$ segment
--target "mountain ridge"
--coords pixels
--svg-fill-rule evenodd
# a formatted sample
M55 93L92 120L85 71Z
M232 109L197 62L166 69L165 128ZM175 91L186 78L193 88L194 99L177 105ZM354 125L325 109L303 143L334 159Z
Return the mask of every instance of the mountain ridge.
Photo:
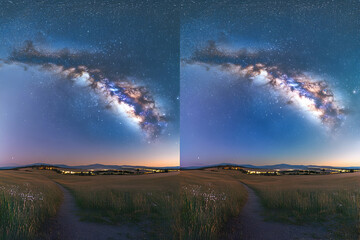
M343 167L337 167L322 165L296 165L283 163L270 165L260 165L260 166L248 164L244 164L226 163L221 163L219 164L215 164L200 166L193 166L181 167L180 169L188 170L195 169L201 169L215 167L227 166L242 167L246 168L263 169L279 169L284 170L288 169L303 170L308 170L312 168L324 168L345 169L360 169L360 166L356 167L357 166Z
M270 165L260 165L260 166L248 164L223 163L217 164L206 165L194 166L188 166L184 167L178 166L156 167L145 166L135 165L110 165L95 163L96 164L81 165L77 165L73 166L62 164L35 163L33 164L8 166L0 167L0 170L7 170L12 169L29 167L36 166L52 166L61 168L74 169L93 169L97 170L104 169L110 169L119 170L127 168L139 168L162 169L181 169L183 170L202 169L214 167L229 166L249 168L258 169L275 169L286 170L290 169L299 170L308 170L312 168L324 168L345 169L360 169L360 166L356 167L357 166L345 167L336 167L325 165L296 165L283 163Z
M83 165L77 165L73 166L62 164L58 164L38 163L33 163L35 164L30 164L14 166L10 166L0 167L1 170L7 170L12 169L29 167L38 166L50 166L62 168L73 169L92 169L96 170L105 169L109 169L120 170L126 168L140 168L161 169L177 169L181 168L176 166L160 167L139 166L137 165L108 165L96 163L95 164Z

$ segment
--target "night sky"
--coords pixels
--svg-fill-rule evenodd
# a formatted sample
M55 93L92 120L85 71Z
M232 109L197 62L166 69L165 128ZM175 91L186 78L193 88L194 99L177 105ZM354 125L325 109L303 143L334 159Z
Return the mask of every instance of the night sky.
M180 44L181 60L181 166L204 165L218 163L231 163L260 165L281 163L344 166L358 166L360 161L360 30L360 1L301 1L234 1L208 1L200 3L184 2L181 14Z
M24 1L0 1L0 148L0 166L8 166L40 162L74 165L96 163L159 166L179 166L179 111L180 99L179 68L179 10L173 3L164 1Z
M97 163L160 166L175 166L180 164L184 166L223 163L253 164L257 165L281 163L345 166L358 166L360 161L360 26L360 1L155 1L29 1L3 0L0 6L0 167L38 162L57 163L72 165Z

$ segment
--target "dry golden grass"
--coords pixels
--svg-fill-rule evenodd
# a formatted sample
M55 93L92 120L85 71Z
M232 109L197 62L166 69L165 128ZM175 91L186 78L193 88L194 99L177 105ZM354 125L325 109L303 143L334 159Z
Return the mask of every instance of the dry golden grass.
M202 171L186 171L179 173L175 173L132 176L68 176L60 175L50 172L46 172L47 176L69 189L75 197L78 205L82 210L82 217L87 220L114 223L124 221L140 222L145 221L152 223L152 231L148 236L158 239L217 239L224 225L228 219L239 214L246 198L246 191L240 183L232 177L220 172Z
M125 223L139 224L146 223L146 225L151 224L151 232L148 233L150 237L166 238L169 234L173 221L173 215L177 212L176 202L179 186L178 173L166 173L146 175L113 175L85 176L63 175L48 171L43 171L48 177L70 190L81 210L81 216L83 220L113 224L120 222Z
M176 223L174 226L175 239L218 239L228 220L239 215L242 208L246 201L247 195L246 189L235 179L228 175L211 168L210 170L185 171L181 172L181 196L178 204L180 212L176 217Z
M0 239L34 239L38 238L41 232L43 224L51 217L55 215L58 208L62 200L62 193L54 183L46 177L36 173L37 172L19 171L9 171L0 171Z
M289 222L297 224L310 223L322 223L327 226L334 236L340 239L358 239L360 236L360 173L354 173L327 175L293 176L257 176L241 174L238 172L231 171L231 174L257 191L264 205L268 211L266 213L269 219Z
M61 193L52 180L60 183L71 191L82 211L82 217L87 220L110 223L127 222L152 224L147 236L157 239L217 239L229 219L238 215L246 200L247 194L240 181L245 183L257 191L266 209L267 217L273 220L290 222L298 224L307 223L323 223L333 231L335 237L342 239L358 239L360 230L360 173L329 175L291 176L257 176L242 174L237 171L211 169L209 170L196 170L148 175L128 176L81 176L61 175L51 171L2 171L0 177L0 238L7 239L35 238L39 232L43 223L51 216L55 214L61 200Z

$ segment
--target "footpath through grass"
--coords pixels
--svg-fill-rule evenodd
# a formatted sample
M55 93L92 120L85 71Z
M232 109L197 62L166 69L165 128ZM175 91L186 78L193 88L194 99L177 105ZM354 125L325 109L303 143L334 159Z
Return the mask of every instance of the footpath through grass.
M336 239L360 239L360 173L353 173L328 175L316 176L318 175L302 176L255 176L242 174L232 171L233 175L254 189L259 195L266 210L266 215L269 220L281 221L296 224L321 224L325 226Z
M126 224L137 225L141 231L146 231L149 238L168 238L170 233L174 217L177 212L177 204L179 184L177 173L166 173L146 175L134 175L128 176L115 175L83 176L63 175L47 171L43 171L47 176L70 190L76 201L77 206L79 207L82 220L87 221L109 224Z
M217 239L227 220L239 214L246 198L246 191L240 183L232 177L219 172L205 171L186 171L179 173L160 174L131 176L67 176L50 173L49 177L67 187L72 193L82 211L83 220L113 224L130 222L134 224L151 226L148 237L156 239Z
M297 224L323 224L337 239L360 239L360 173L314 176L255 176L243 174L237 171L221 170L215 169L183 171L179 173L171 173L131 176L77 176L61 175L51 171L42 171L29 169L18 171L0 171L0 239L38 239L47 220L55 214L62 200L62 192L53 181L58 182L70 190L81 210L81 215L84 220L111 224L122 223L135 224L141 227L145 226L148 238L159 239L218 239L228 220L239 215L247 197L246 191L239 181L246 183L258 193L266 210L267 219Z
M0 171L0 239L4 240L7 239L38 239L41 235L43 226L50 217L55 216L57 210L62 200L62 193L54 183L46 177L33 172L23 171L9 171Z

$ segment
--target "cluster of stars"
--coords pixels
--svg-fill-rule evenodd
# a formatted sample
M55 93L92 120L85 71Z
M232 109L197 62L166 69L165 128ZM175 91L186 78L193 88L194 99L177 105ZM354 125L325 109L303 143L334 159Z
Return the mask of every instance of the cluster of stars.
M166 115L161 112L151 94L146 88L127 81L113 81L106 77L104 73L99 69L92 69L82 65L77 65L67 59L63 59L63 51L55 52L51 52L35 49L32 44L28 44L22 49L15 51L10 58L11 62L25 63L31 65L39 65L48 70L54 71L75 82L80 85L90 87L98 94L105 99L109 108L116 114L124 114L142 129L149 139L154 139L160 136L167 125ZM75 59L80 58L75 53L69 55ZM74 64L73 66L69 62Z
M333 131L340 127L345 117L345 110L336 100L333 92L325 81L319 81L313 77L307 74L296 71L288 71L282 70L280 66L269 65L262 63L247 64L246 60L256 61L256 53L250 52L245 50L241 50L236 52L229 52L218 48L213 44L205 49L197 52L187 62L191 64L207 64L219 66L224 70L239 76L243 79L248 79L256 85L269 85L274 92L286 98L288 104L294 104L310 114L317 119L324 125ZM357 92L354 89L354 94Z

